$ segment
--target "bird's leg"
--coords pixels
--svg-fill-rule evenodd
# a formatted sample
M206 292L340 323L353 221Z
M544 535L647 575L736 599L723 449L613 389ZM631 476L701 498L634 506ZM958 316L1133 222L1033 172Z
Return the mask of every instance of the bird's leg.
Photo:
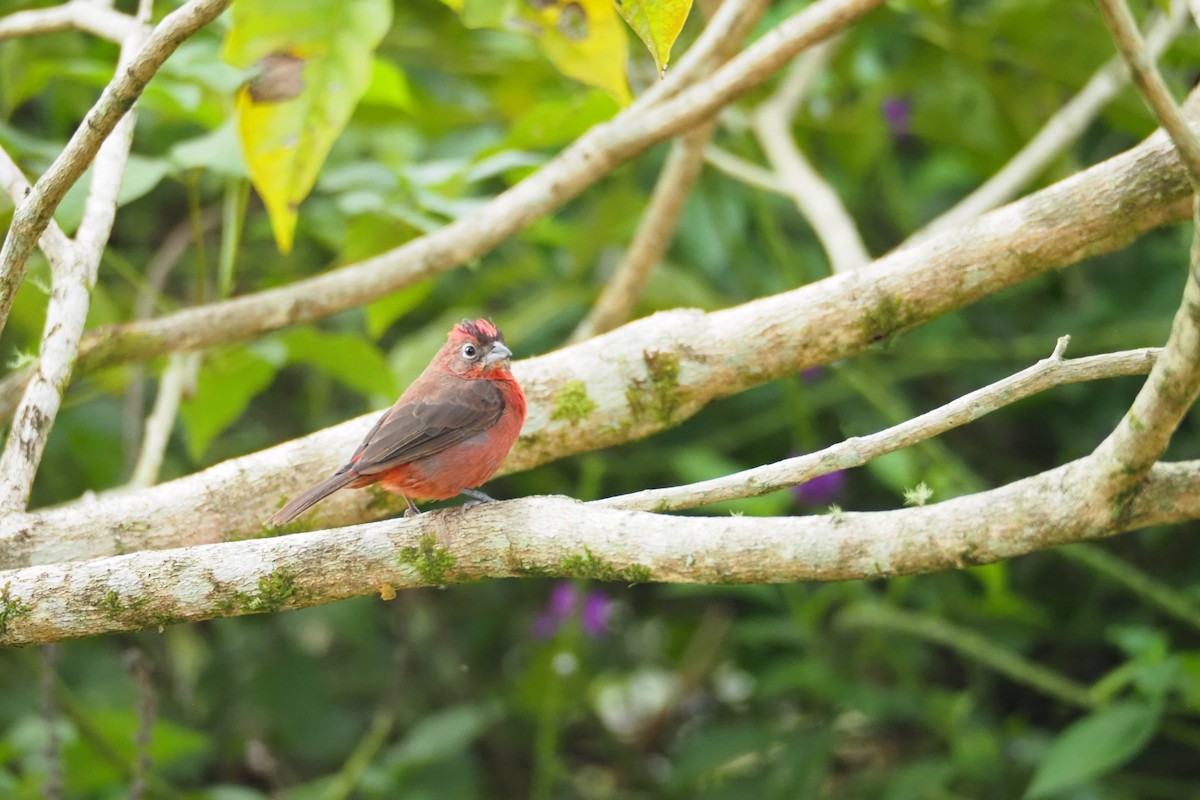
M410 518L418 516L421 513L419 509L407 495L401 495L405 501L407 508L404 513L404 518Z
M484 503L491 503L497 501L485 493L477 490L464 488L459 494L472 498L461 506L465 510L477 506Z

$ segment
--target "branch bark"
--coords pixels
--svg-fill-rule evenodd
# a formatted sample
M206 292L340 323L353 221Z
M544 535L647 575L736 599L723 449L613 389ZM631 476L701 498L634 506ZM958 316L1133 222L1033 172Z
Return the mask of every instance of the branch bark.
M709 402L806 368L846 358L874 343L1052 269L1123 245L1148 229L1183 216L1191 194L1165 135L1156 134L1140 147L981 218L973 226L892 252L868 267L711 314L679 309L639 320L610 333L514 366L531 402L525 430L503 469L516 472L572 454L632 441L682 422ZM337 468L374 421L374 413L259 453L228 461L202 472L143 491L101 498L35 513L0 518L0 569L88 558L141 549L159 549L261 535L261 521L298 490ZM370 492L342 492L318 506L306 524L330 526L358 522L388 513L389 504Z
M1155 465L1127 517L1117 522L1088 501L1091 466L1084 459L1001 488L928 506L890 511L787 518L721 517L678 517L598 507L564 498L541 497L427 513L419 517L273 538L135 553L77 563L47 565L0 573L0 644L19 645L210 618L306 607L370 593L491 578L554 575L626 582L757 583L874 578L916 574L989 563L1061 544L1104 537L1128 530L1200 516L1200 463Z

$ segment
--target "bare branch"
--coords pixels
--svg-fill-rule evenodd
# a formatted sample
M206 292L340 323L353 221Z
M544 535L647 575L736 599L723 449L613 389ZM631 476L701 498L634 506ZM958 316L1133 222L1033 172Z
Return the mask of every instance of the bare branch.
M143 488L156 484L171 432L174 426L181 398L187 388L194 383L200 362L199 353L172 354L161 377L153 410L146 420L139 453L129 484L129 488Z
M635 304L653 268L663 257L674 236L684 204L702 170L705 149L711 139L717 123L715 117L673 143L647 208L643 214L631 244L592 308L572 334L571 341L576 342L612 330L630 319Z
M819 0L786 20L711 76L657 104L635 104L606 123L595 126L537 172L469 214L440 229L372 259L257 294L181 311L160 319L107 329L91 335L81 355L91 367L249 339L287 326L307 322L353 307L476 258L574 197L622 163L655 143L689 130L766 79L796 53L848 27L884 0ZM4 301L5 273L0 272L0 301ZM7 306L0 302L0 317Z
M0 463L0 513L23 511L27 504L41 458L75 362L100 261L114 221L118 196L131 146L136 116L131 108L99 149L81 223L72 249L74 257L54 272L52 290L47 312L38 366L19 403ZM127 68L146 37L147 30L139 25L122 46L117 72Z
M1128 82L1128 70L1120 57L1114 57L1096 72L1086 85L1042 126L1036 135L1001 169L964 199L913 235L910 240L951 229L968 222L1008 201L1046 169L1069 145L1078 139L1109 102ZM1147 32L1146 45L1151 58L1157 58L1180 33L1187 19L1182 2L1175 0L1168 15L1155 14Z
M575 346L515 365L531 403L523 437L505 464L506 471L523 470L565 456L634 440L682 422L709 402L808 367L844 359L882 339L1065 264L1122 246L1149 228L1181 217L1190 200L1190 189L1164 136L1158 133L1138 148L987 215L968 228L892 252L866 268L710 314L684 310L659 313ZM118 498L102 498L33 514L0 517L0 569L258 535L262 521L285 499L339 465L376 419L373 413L263 452L224 462L200 473ZM319 506L305 524L330 526L379 517L387 507L369 492L343 492Z
M1200 464L1155 465L1127 517L1117 521L1090 502L1089 464L1075 462L1001 488L932 505L892 511L781 518L672 516L594 507L564 498L542 497L427 513L419 517L280 537L129 554L75 563L46 565L1 573L0 644L18 645L209 618L298 608L380 591L501 577L558 575L628 582L756 583L873 578L923 573L988 563L1056 545L1108 536L1127 530L1200 516Z
M809 50L795 62L773 96L760 105L753 117L753 129L758 140L787 194L810 224L823 246L835 273L855 269L869 263L871 259L854 222L834 189L812 167L799 149L792 132L792 123L800 102L811 82L827 63L836 46L836 40L828 40Z
M729 176L750 186L786 196L788 192L787 188L775 173L713 144L706 148L705 155L707 163Z
M190 0L187 4L164 17L140 50L106 87L62 152L25 198L16 207L9 230L0 251L0 333L4 327L16 290L23 279L28 258L62 198L83 173L118 122L129 110L143 89L169 55L194 32L217 16L233 0Z
M1118 50L1129 68L1133 80L1145 102L1180 152L1180 156L1194 182L1200 184L1200 142L1191 131L1181 110L1172 97L1155 64L1155 58L1148 50L1125 0L1097 0L1097 4Z
M52 220L40 238L39 244L54 271L65 269L74 256L72 243L56 222ZM0 147L0 183L5 191L12 199L14 204L20 202L32 188L20 168L2 147Z
M596 501L593 505L631 510L662 512L687 509L722 501L760 495L797 485L823 474L860 466L877 457L916 444L973 421L991 412L1053 387L1117 376L1144 375L1150 371L1158 351L1151 348L1066 360L1062 358L1062 349L1068 337L1063 337L1053 355L1014 375L970 393L936 409L874 434L849 439L819 451L714 479L684 486L646 490Z
M1148 470L1163 455L1177 426L1200 394L1200 213L1200 202L1195 206L1190 264L1180 307L1175 316L1170 335L1157 362L1130 409L1113 432L1095 451L1100 468L1096 483L1098 495L1115 504L1114 515L1125 514L1132 493ZM1148 56L1124 0L1098 0L1102 15L1122 56L1128 63L1144 99L1169 134L1188 170L1193 187L1200 186L1200 145L1165 86L1153 61Z
M88 0L70 0L58 6L15 12L0 18L0 41L13 38L71 30L87 32L119 44L123 42L134 32L136 21L128 15Z

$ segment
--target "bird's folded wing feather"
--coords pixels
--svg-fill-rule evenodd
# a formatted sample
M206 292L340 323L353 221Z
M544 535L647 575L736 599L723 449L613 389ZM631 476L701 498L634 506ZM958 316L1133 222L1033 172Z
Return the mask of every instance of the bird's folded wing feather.
M399 404L384 414L364 440L348 466L360 475L374 474L398 465L437 454L482 432L496 424L504 409L503 395L491 382L482 380L463 381L463 388L450 397Z

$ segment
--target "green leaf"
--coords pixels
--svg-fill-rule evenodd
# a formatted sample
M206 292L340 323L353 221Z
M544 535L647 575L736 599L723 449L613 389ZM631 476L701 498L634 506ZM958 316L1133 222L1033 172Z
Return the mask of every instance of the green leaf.
M671 49L686 20L692 4L690 0L616 0L616 7L620 14L649 49L661 74L669 62Z
M225 42L224 56L231 64L250 70L250 79L237 94L238 126L252 182L266 205L278 246L283 253L291 250L300 202L309 194L329 150L348 122L350 114L371 83L374 51L391 24L392 4L386 0L313 0L301 4L290 0L244 0L233 7L233 23Z
M394 747L385 760L394 768L412 767L442 760L461 752L497 720L497 713L493 708L464 705L437 712L418 721L402 741Z
M1156 706L1134 701L1125 701L1096 712L1072 724L1053 742L1036 770L1025 797L1032 798L1047 797L1112 771L1131 759L1151 738L1158 726L1160 709Z
M435 285L430 281L425 281L392 293L366 306L367 332L373 339L377 339L385 333L395 321L416 308L432 294Z
M240 417L251 400L269 386L275 376L275 367L267 360L247 348L239 347L211 352L199 372L196 393L181 403L179 412L188 436L188 450L192 460L199 460L213 440Z
M360 102L364 105L368 104L411 112L413 108L413 100L405 73L391 62L377 57L372 61L372 70L368 86Z
M394 396L397 390L396 382L383 355L373 345L359 337L349 334L329 333L310 327L301 327L287 333L283 338L287 346L289 362L309 364L319 369L360 394Z
M181 141L173 146L168 154L167 159L176 170L184 171L200 168L219 174L245 179L249 174L238 143L238 135L235 125L231 122L198 137Z

